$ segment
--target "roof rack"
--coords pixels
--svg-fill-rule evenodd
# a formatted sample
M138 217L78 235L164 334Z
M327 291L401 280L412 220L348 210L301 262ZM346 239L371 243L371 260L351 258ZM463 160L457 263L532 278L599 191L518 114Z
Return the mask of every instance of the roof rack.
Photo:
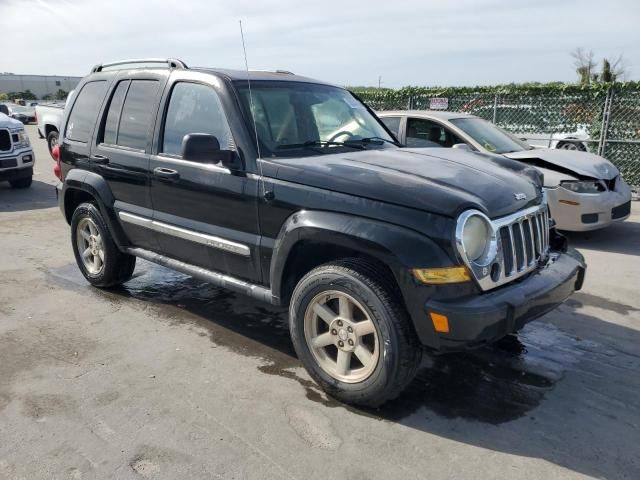
M291 75L295 75L293 72L285 70L279 69L274 70L262 69L253 69L249 71L252 72L258 72L271 73L284 74Z
M169 68L182 69L188 69L187 65L180 60L171 58L166 59L154 58L149 58L147 59L132 59L100 64L97 65L92 68L91 73L101 72L104 68L123 65L136 64L166 64Z

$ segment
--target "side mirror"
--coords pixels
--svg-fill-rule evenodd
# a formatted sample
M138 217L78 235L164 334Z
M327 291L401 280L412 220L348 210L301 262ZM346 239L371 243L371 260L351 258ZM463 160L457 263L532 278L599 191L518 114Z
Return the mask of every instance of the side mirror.
M468 144L464 143L457 143L452 146L452 148L457 149L469 151L472 151L471 147Z
M221 150L218 139L214 135L201 133L192 133L184 136L182 143L182 159L202 163L209 163L216 164L220 163L231 170L238 170L242 169L242 163L236 152L232 150Z

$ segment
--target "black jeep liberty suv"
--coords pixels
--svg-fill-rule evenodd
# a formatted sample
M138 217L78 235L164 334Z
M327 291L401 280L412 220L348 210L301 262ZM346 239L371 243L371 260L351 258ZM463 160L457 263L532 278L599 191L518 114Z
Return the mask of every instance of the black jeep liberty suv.
M88 281L96 287L109 288L130 280L138 257L276 305L288 306L291 338L300 360L317 383L331 395L347 403L376 406L398 395L415 375L424 349L437 353L470 348L500 339L557 306L582 285L585 269L582 257L553 229L538 172L508 159L454 149L403 149L372 111L348 90L283 71L253 72L186 67L180 60L129 60L97 66L81 81L64 114L55 170L62 182L57 189L61 210L71 227L71 241L78 266Z

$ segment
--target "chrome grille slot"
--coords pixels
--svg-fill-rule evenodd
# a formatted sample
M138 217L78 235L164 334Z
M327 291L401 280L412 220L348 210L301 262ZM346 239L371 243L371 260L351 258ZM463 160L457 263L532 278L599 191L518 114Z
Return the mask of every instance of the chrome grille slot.
M540 229L541 222L540 218L540 214L537 214L532 217L533 227L533 231L535 239L535 248L536 256L540 255L542 252L541 227Z
M509 227L501 227L499 233L500 231L500 241L503 247L503 270L504 274L508 276L513 274L515 270L516 260L515 256L515 252L513 249L513 243L512 234Z
M526 256L526 262L525 266L531 265L535 259L535 252L534 247L533 232L531 226L531 217L525 218L522 222L522 226L524 235L524 239Z
M513 241L514 239L513 247L516 253L516 270L519 271L523 269L525 264L524 245L521 225L518 221L511 227L513 230Z

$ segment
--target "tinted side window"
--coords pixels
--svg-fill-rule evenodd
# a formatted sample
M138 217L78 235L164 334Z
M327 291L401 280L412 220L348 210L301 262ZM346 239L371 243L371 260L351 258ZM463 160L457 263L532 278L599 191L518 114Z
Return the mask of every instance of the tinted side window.
M65 135L68 139L87 143L90 139L96 119L98 113L107 89L107 81L96 81L87 83L84 85L77 98L69 117Z
M449 148L458 143L465 143L445 127L435 122L425 119L409 118L407 121L406 145L410 147L444 147Z
M443 127L431 121L423 119L409 118L407 122L406 145L410 147L443 147L446 139L445 131Z
M106 118L103 137L102 141L107 144L113 145L117 145L117 133L123 102L129 85L129 81L123 81L118 84L112 97Z
M222 107L216 92L210 87L199 84L180 82L175 85L171 94L164 127L162 152L168 154L181 155L182 141L185 135L192 133L206 133L216 136L223 150L235 149L230 130Z
M384 117L386 118L381 118L382 121L393 134L397 137L399 133L399 129L401 118L399 117Z
M158 90L158 82L154 80L135 80L131 82L121 113L117 138L117 145L143 150L146 148L148 134L154 114L153 108Z

